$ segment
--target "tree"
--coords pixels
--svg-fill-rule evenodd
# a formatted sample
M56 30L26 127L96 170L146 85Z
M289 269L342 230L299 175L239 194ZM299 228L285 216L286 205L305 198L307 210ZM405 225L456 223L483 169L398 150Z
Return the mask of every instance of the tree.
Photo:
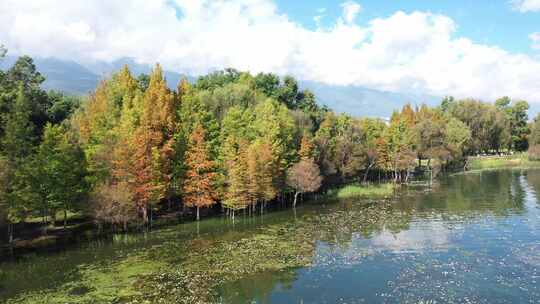
M13 107L9 113L4 115L3 119L4 123L4 135L2 139L1 146L4 153L10 162L16 164L20 163L33 152L33 147L35 143L35 136L34 134L35 126L31 120L31 107L30 102L25 95L23 85L21 84Z
M314 156L314 147L312 141L309 137L308 135L303 135L301 139L300 148L298 152L300 159L312 159Z
M9 216L10 209L9 202L9 195L11 175L11 168L9 167L9 163L6 158L0 155L0 224L8 224L8 238L11 243L12 237L12 226L10 225Z
M145 91L148 89L150 81L150 77L148 74L142 73L137 77L138 88L139 86L140 90L144 92Z
M121 182L116 184L104 184L97 186L90 196L90 211L92 216L100 227L105 223L109 223L114 226L118 225L123 227L124 231L127 231L128 223L135 220L137 217L137 210L135 205L133 202L133 195L132 190L129 184L125 182Z
M449 112L452 116L458 119L467 125L471 132L471 140L468 147L468 153L472 154L481 152L488 153L495 151L497 152L503 147L507 147L511 142L511 133L509 121L506 113L494 105L475 100L470 99L458 101L450 107ZM500 105L504 104L502 101Z
M538 114L530 125L531 134L528 138L528 145L529 143L528 153L529 159L534 160L540 160L540 113L539 116Z
M204 90L213 89L224 86L224 85L238 81L240 77L241 73L237 70L230 68L221 71L217 71L209 74L205 76L200 76L197 81L195 85L197 89Z
M511 99L507 96L503 96L495 101L495 105L498 109L505 110L510 104L511 103Z
M177 105L165 81L161 67L157 64L150 77L150 82L142 101L140 123L134 133L134 145L135 149L132 155L132 165L134 200L142 213L145 224L149 221L148 210L152 211L155 204L159 202L170 194L172 177L172 168L171 159L174 153L175 140L174 135L178 127L176 112Z
M216 194L213 186L215 175L215 167L214 162L210 159L207 145L205 139L205 131L200 123L192 133L189 139L189 143L185 158L187 170L183 186L183 195L184 204L189 207L196 207L197 221L200 218L199 209L208 207L216 203Z
M453 104L454 104L455 100L453 96L448 96L444 97L441 103L441 109L443 112L447 112Z
M528 142L527 138L530 133L530 130L527 122L528 118L528 114L529 104L525 100L521 100L513 103L512 107L509 110L509 116L511 131L512 148L518 151L525 151L528 147Z
M243 209L249 205L251 198L249 190L249 180L248 165L246 161L248 154L248 142L245 140L239 140L236 152L232 158L228 159L226 165L227 169L226 188L225 198L223 202L223 206L231 210L233 219L236 210Z
M271 144L259 140L257 140L248 147L246 163L247 163L248 182L247 186L251 204L254 207L260 200L263 204L275 198L277 191L274 185L275 163Z
M270 97L274 97L274 98L278 96L278 90L280 81L279 76L271 73L258 73L254 78L255 88L263 92L266 96Z
M17 220L25 217L31 203L32 202L30 189L28 165L30 158L34 151L35 136L34 133L35 127L31 120L31 107L28 100L25 95L23 85L20 84L16 100L10 111L2 117L4 124L4 133L0 143L1 150L4 155L6 164L6 168L10 168L4 174L8 177L9 183L4 195L7 203L8 237L10 244L13 239L13 223Z
M428 108L426 105L422 105L419 110L415 114L416 118L416 122L412 131L414 132L415 148L419 162L419 166L422 159L428 159L428 167L431 167L431 159L436 159L443 149L445 151L444 131L446 127L446 122L440 110Z
M471 140L471 132L469 128L462 122L454 117L450 117L447 122L444 134L444 141L447 147L452 154L454 158L461 158L464 152L467 145Z
M16 103L16 99L20 97L21 91L27 101L28 108L30 117L29 118L34 126L33 132L34 138L40 138L43 128L48 121L47 109L51 106L46 92L39 87L45 79L37 70L32 58L24 56L18 58L14 65L6 72L1 83L0 96L0 117L10 112ZM0 124L0 137L4 127Z
M321 185L322 179L319 168L312 159L304 159L297 163L292 166L289 170L287 176L287 185L294 189L295 191L293 206L294 208L296 206L297 200L298 195L302 193L311 192L317 191Z
M403 177L402 174L405 173L405 182L407 181L410 173L415 166L416 158L414 151L414 146L415 138L414 129L408 126L412 124L410 111L406 110L403 115L397 113L393 115L390 125L385 131L384 138L384 142L386 146L385 151L388 158L387 167L392 173L394 177L394 182L403 181Z
M254 113L254 120L249 129L253 132L254 138L258 138L271 145L276 166L274 172L275 176L274 180L276 189L283 189L285 182L286 169L293 163L296 158L295 131L295 123L290 111L286 106L269 99L255 106Z
M365 147L365 152L366 162L364 170L363 182L366 183L371 169L375 167L379 161L382 156L379 153L378 145L378 141L383 135L386 128L386 124L382 120L378 119L364 118L366 119L361 119L360 124L362 132L363 140Z
M86 163L84 152L72 138L64 126L47 124L45 128L43 140L38 149L37 158L39 182L39 189L45 189L47 205L52 209L54 214L56 210L60 209L64 211L64 229L67 224L67 212L75 210L77 205L84 199L88 191Z
M295 78L291 76L285 76L283 79L283 84L279 87L277 97L278 101L279 101L285 105L290 109L295 109L297 106L298 84Z
M50 91L46 94L48 94L49 103L50 105L47 110L48 121L54 124L57 124L62 122L71 116L76 110L80 106L81 98L76 96L70 96L65 94L61 92L54 91Z

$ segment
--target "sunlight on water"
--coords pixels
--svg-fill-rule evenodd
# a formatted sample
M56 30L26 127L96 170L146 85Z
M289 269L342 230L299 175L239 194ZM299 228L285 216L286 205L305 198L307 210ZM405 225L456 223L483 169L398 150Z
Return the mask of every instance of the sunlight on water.
M1 263L0 298L15 302L28 303L40 298L52 303L72 302L79 303L125 301L141 302L146 299L162 303L209 301L230 303L540 303L540 204L537 197L540 192L540 170L520 171L514 170L455 175L441 180L431 189L421 186L412 186L402 190L400 196L391 201L376 203L350 200L331 203L304 204L296 212L285 210L253 218L242 218L234 224L225 219L217 218L197 223L180 224L144 235L117 235L110 239L93 242L60 252L23 257L17 262Z

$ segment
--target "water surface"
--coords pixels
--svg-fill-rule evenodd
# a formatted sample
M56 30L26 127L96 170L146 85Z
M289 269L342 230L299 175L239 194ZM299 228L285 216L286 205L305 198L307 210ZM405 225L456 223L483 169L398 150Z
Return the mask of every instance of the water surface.
M37 301L55 303L141 302L145 300L164 303L184 302L261 303L540 303L540 204L537 196L540 190L540 170L508 170L462 174L444 178L432 187L412 186L402 189L395 198L382 202L350 200L304 204L295 211L285 210L250 218L237 218L234 224L229 219L219 218L173 226L143 235L118 235L110 239L92 242L60 252L30 255L13 262L0 264L0 301L31 303Z

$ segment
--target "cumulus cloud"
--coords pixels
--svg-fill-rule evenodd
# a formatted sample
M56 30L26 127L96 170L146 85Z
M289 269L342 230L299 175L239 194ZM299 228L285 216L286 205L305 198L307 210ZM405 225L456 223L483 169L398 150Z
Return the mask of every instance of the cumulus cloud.
M362 27L353 20L360 10L343 7L343 16L337 19L333 26L311 30L300 25L279 12L274 2L267 0L198 1L194 0L99 0L93 1L71 0L2 0L0 4L0 42L6 45L12 53L24 53L36 56L50 56L81 61L96 60L110 61L123 57L131 57L140 63L161 63L168 69L195 75L217 68L233 67L254 72L266 71L281 74L292 74L302 79L342 85L357 85L397 92L442 95L451 94L458 97L476 97L491 100L503 95L539 102L540 90L540 61L528 55L510 53L499 47L476 43L464 37L456 37L456 23L447 16L425 12L397 12L388 17L373 19Z
M346 23L353 23L356 17L360 12L362 8L361 5L356 2L352 1L347 1L343 3L342 2L341 6L343 10L343 17Z
M512 0L511 3L514 9L524 13L527 12L536 12L540 11L540 0Z
M531 41L532 42L531 47L532 48L536 50L540 50L540 32L534 32L536 33L531 33L529 36L529 38Z
M410 229L395 233L385 230L373 237L372 241L373 247L382 250L387 250L395 253L406 252L423 252L427 250L434 251L442 251L447 250L450 246L453 232L439 222L431 222L429 223L424 223L422 227L413 224Z

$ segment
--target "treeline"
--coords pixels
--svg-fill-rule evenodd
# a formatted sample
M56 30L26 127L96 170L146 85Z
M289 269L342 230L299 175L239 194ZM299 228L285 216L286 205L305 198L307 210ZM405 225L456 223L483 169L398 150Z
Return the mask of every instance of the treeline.
M466 155L527 150L530 128L527 122L528 102L502 98L492 104L474 100L455 100L449 96L437 107L407 105L388 120L369 118L357 118L337 113L317 104L315 96L308 90L300 90L294 78L262 73L255 75L230 69L202 76L193 84L183 79L174 90L167 86L161 67L157 64L151 74L134 77L127 66L99 84L95 91L83 100L40 89L43 79L29 57L21 57L11 69L0 73L0 219L6 224L11 241L12 224L33 217L42 217L45 223L59 211L64 212L64 223L68 212L83 211L99 223L124 227L133 222L149 223L155 211L185 207L194 209L198 220L201 209L218 204L232 217L239 209L253 213L277 202L291 201L295 205L299 195L345 183L384 180L406 182L419 167L436 173L456 165L462 166Z

